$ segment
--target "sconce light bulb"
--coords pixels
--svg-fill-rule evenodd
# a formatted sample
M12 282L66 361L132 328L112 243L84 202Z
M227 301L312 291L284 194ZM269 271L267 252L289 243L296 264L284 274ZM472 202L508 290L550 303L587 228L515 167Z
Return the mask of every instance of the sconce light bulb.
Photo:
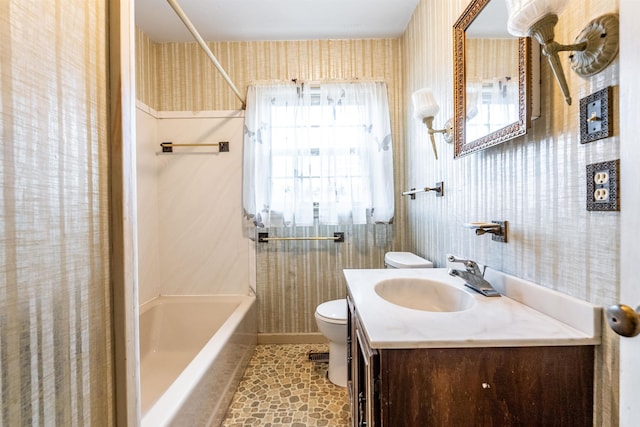
M439 106L430 88L423 88L416 91L412 94L412 98L414 110L414 114L416 118L424 120L424 118L430 117L432 118L439 113Z

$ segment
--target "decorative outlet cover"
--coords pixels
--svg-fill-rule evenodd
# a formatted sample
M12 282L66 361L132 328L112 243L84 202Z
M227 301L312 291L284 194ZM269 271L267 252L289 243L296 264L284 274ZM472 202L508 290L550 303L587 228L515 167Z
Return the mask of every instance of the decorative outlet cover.
M586 165L586 186L587 190L586 199L586 207L588 211L619 211L619 159L616 160Z

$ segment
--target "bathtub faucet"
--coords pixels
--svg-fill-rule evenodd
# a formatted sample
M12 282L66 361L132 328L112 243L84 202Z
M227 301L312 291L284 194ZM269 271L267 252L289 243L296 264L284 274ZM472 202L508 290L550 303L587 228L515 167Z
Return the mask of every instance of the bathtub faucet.
M455 257L451 255L447 258L449 262L456 262L463 263L466 269L466 271L451 268L448 272L451 276L456 276L461 278L465 281L465 285L487 297L501 297L499 293L488 281L484 279L484 275L475 261L455 258Z

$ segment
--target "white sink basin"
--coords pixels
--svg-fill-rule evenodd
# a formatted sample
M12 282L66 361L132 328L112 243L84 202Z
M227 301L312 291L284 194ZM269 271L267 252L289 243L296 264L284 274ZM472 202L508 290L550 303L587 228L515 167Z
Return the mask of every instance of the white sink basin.
M467 310L473 307L476 302L473 296L463 290L442 282L428 279L412 278L393 278L382 281L375 285L375 292L383 299L393 304L407 308L418 310L434 312L454 312Z

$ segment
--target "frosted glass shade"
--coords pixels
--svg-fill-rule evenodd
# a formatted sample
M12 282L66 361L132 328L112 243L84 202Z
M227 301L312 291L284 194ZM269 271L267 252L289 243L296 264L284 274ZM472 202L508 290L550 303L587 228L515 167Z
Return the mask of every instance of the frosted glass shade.
M560 14L568 4L568 0L505 0L507 9L508 17L507 27L509 32L513 35L519 37L526 37L532 25L539 21L544 16L550 14Z
M431 90L432 89L424 88L416 91L412 94L412 98L414 110L414 115L417 119L422 120L426 117L434 117L439 111L439 107L437 102Z

